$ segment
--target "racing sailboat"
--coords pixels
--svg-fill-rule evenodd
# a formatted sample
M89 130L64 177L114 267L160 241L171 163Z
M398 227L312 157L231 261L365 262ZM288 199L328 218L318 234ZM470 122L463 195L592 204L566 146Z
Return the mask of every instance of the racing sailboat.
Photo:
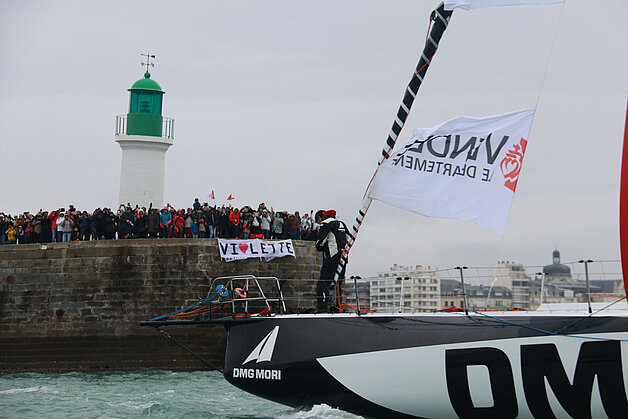
M323 403L333 407L372 417L480 417L485 418L624 417L628 411L628 369L623 361L628 359L628 310L625 303L609 305L599 303L558 310L545 306L535 311L478 312L465 307L461 311L406 314L390 314L367 312L358 305L356 313L313 314L286 314L286 303L278 279L245 276L216 278L206 299L188 308L142 323L159 329L164 326L222 324L228 333L223 375L231 384L258 396L295 407L305 407ZM431 15L432 27L421 58L406 91L378 165L388 160L453 11L442 3ZM622 258L626 272L628 251L628 114L622 170L621 211ZM366 193L365 200L354 225L349 248L371 203Z

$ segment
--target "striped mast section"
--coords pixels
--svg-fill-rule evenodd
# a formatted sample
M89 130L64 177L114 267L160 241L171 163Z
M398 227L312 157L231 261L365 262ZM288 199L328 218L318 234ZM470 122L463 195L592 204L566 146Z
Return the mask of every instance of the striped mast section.
M350 232L348 241L343 250L334 280L338 280L339 276L347 262L348 253L355 242L358 231L373 200L368 197L371 188L372 182L381 164L388 158L394 147L397 139L405 123L409 113L426 73L430 63L436 52L441 38L448 25L453 11L448 11L444 9L444 3L442 3L430 14L430 25L434 25L433 26L427 37L423 51L415 71L405 91L404 96L397 113L391 129L379 159L375 173L371 179L364 195L361 207L358 212L358 215L352 225L352 232Z

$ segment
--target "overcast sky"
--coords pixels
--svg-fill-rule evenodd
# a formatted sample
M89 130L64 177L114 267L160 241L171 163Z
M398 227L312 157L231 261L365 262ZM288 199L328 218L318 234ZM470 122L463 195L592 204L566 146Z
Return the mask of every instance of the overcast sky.
M0 1L0 118L2 131L0 211L14 213L73 205L86 210L118 204L121 149L114 139L115 116L128 113L128 88L143 75L140 53L148 51L157 55L152 75L165 91L163 116L175 118L175 142L166 155L165 201L183 208L214 190L220 205L230 193L236 197L235 206L264 202L277 210L300 211L335 208L348 225L354 217L424 43L430 13L438 1L208 1L164 2ZM450 267L458 265L487 266L503 259L531 265L549 264L556 245L565 261L619 259L618 210L622 141L628 91L628 2L624 0L568 0L565 5L514 7L455 11L398 143L405 143L414 128L431 126L460 115L483 116L538 106L505 237L465 221L428 218L374 202L350 256L349 274L370 275L396 264Z

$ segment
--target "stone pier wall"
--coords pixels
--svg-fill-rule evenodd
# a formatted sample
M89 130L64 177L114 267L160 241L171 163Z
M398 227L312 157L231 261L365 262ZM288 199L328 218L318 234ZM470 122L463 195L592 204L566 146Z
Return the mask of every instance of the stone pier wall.
M287 298L299 300L301 306L314 305L315 281L295 281L317 279L321 260L311 242L294 241L296 258L286 257L266 262L256 259L228 262L220 261L216 239L180 239L160 240L129 240L0 246L0 372L17 372L24 371L57 372L84 370L126 370L143 368L185 370L207 369L204 364L187 354L152 328L140 327L139 322L173 311L207 296L213 277L248 274L289 279L283 289ZM167 332L214 364L222 365L226 338L225 329L219 326L167 327Z

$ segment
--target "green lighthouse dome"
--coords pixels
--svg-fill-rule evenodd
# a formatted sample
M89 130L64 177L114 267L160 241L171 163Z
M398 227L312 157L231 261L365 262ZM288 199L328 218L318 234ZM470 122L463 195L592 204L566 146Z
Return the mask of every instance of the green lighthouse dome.
M164 92L158 83L150 78L150 73L147 71L142 79L135 82L129 90L130 94L129 111L127 118L127 135L161 136L162 132L162 108Z
M136 81L128 91L139 90L154 91L164 93L161 89L160 85L155 81L150 78L150 73L146 72L143 78Z

